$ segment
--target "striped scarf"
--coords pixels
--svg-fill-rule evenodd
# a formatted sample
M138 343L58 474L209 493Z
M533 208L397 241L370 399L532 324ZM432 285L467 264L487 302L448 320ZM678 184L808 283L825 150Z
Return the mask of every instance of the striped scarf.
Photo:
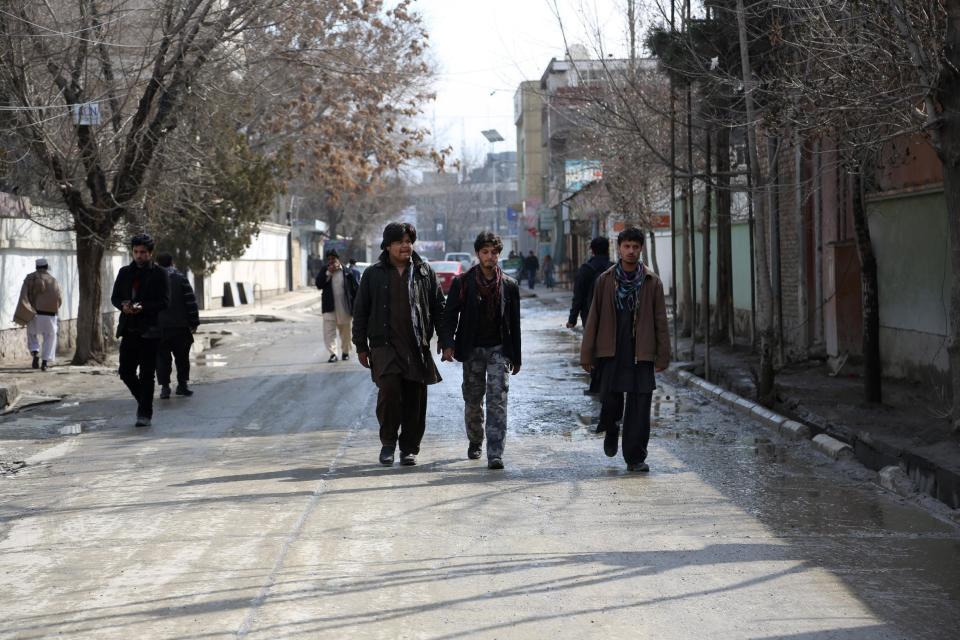
M619 261L614 272L617 284L615 299L617 310L621 311L625 309L635 310L640 290L642 286L645 274L643 263L638 264L637 269L631 272L624 271Z
M496 267L495 276L491 280L487 280L484 276L482 270L479 265L474 267L479 295L481 299L483 310L489 320L495 320L501 297L502 273L499 266Z

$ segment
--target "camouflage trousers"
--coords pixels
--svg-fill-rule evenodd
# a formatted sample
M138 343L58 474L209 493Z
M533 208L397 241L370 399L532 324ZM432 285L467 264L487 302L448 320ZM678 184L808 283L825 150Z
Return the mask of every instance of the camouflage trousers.
M486 348L476 347L467 361L463 362L463 377L462 390L465 403L465 419L466 431L469 441L476 444L482 443L486 434L488 459L502 457L507 424L507 402L511 364L502 351L501 346ZM484 414L484 398L486 398L486 421Z

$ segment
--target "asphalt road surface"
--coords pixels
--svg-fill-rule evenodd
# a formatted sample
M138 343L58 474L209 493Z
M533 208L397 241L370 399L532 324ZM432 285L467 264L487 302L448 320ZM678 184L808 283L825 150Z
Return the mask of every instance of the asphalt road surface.
M442 364L443 383L430 389L427 433L417 467L380 467L372 382L355 361L327 365L320 321L237 324L235 337L206 357L194 398L159 401L152 429L133 429L134 406L117 380L115 398L38 411L51 418L74 418L97 427L52 448L47 460L0 482L0 638L481 638L938 639L960 638L960 534L956 525L881 491L854 467L838 466L803 444L785 444L745 419L665 380L656 395L649 475L627 473L621 458L607 458L587 423L598 407L582 394L584 378L575 365L577 337L563 328L560 304L524 301L525 366L512 381L509 431L503 472L466 459L459 366Z

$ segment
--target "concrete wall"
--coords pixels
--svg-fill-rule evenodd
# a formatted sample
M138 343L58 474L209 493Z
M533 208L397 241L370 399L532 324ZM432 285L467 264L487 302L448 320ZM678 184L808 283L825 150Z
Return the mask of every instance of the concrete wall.
M287 291L287 264L289 227L265 222L258 234L253 237L250 245L242 256L238 259L221 263L212 274L206 276L204 285L205 308L212 309L221 307L225 282L249 282L255 285L257 295L267 298Z
M898 377L907 377L946 387L948 372L947 346L949 330L949 312L951 301L951 277L946 204L942 188L924 193L907 193L899 195L871 198L868 203L870 230L877 258L880 287L881 351L885 374Z
M60 359L68 357L75 344L75 323L79 302L79 289L73 233L53 231L26 218L0 218L0 360L7 361L28 358L25 331L12 321L24 277L35 270L35 259L45 257L50 265L49 272L59 281L64 301L58 317L60 321L58 355ZM105 326L108 331L114 324L113 315L115 311L109 301L116 273L127 261L126 254L114 250L106 255L103 270L103 300L102 309L106 315ZM57 224L65 226L68 222L64 220Z

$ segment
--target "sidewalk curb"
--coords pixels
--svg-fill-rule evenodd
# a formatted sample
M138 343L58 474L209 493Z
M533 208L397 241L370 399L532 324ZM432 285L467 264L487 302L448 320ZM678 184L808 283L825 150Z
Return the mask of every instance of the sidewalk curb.
M758 421L784 438L795 441L810 441L812 448L836 461L853 462L871 470L858 459L854 447L825 433L813 435L809 426L790 419L697 376L686 369L672 368L669 372L681 386L696 388L743 414ZM925 505L935 510L946 509L950 511L949 516L953 522L960 522L958 511L920 489L915 479L900 466L890 465L875 472L875 483L886 491L922 504L927 500L932 500L936 506Z

